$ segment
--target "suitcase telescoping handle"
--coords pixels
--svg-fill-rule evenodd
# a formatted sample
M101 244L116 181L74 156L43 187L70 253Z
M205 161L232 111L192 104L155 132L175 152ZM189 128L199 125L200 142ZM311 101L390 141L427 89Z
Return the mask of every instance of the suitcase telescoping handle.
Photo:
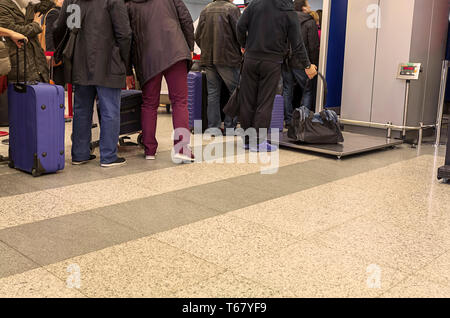
M20 84L19 77L20 79L20 74L19 69L20 71L19 54L19 47L16 48L16 53L17 71L17 75L16 82L14 85L14 90L17 92L22 93L26 93L27 73L27 62L26 45L26 41L24 40L20 40L20 43L21 41L24 52L24 82Z
M325 78L322 73L318 72L317 75L318 79L319 77L322 82L323 82L324 94L323 104L322 106L324 109L327 103L327 97L328 91L327 82ZM308 79L307 84L307 85L311 85L312 81L313 80ZM301 105L303 105L304 97L304 95L301 100Z

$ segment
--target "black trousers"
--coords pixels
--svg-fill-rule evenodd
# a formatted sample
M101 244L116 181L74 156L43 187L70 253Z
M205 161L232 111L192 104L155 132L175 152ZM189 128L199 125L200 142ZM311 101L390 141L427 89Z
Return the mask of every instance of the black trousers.
M259 135L259 128L270 129L274 100L277 92L278 86L281 76L281 70L282 64L274 62L257 60L249 58L245 58L241 77L240 94L240 117L241 127L246 130L249 128L255 128L260 139L265 138Z

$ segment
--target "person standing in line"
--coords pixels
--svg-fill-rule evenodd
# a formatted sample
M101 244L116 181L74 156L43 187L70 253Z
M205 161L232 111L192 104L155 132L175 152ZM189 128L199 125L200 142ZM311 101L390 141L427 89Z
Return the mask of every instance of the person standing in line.
M80 5L81 25L76 39L73 60L72 83L75 89L72 143L72 164L77 165L84 164L96 158L91 152L90 147L92 132L92 123L94 102L97 97L100 122L100 164L102 168L124 165L127 159L116 156L120 130L120 115L121 89L126 86L126 72L129 60L131 41L131 31L125 3L121 0L65 0L58 18L54 25L54 31L58 34L64 33L69 15L66 8L74 3Z
M238 40L242 48L245 48L245 56L241 80L240 99L240 115L241 125L244 130L255 127L257 135L257 140L244 140L245 148L255 152L267 152L276 151L277 147L268 143L266 134L260 135L260 129L267 131L270 126L274 101L281 74L282 63L286 56L290 45L292 49L292 56L291 61L300 69L304 69L307 75L312 79L317 73L317 67L311 64L301 37L299 23L291 0L252 0L238 22L237 29Z
M54 24L58 17L60 13L62 5L65 0L53 0L56 6L50 10L44 17L43 23L45 23L45 32L43 41L45 44L45 52L55 52L58 45L58 39L55 39L54 28ZM53 82L57 85L65 86L64 69L62 64L55 65L53 61ZM51 58L47 60L50 64Z
M242 60L241 49L237 39L236 30L237 22L241 14L239 8L232 3L232 0L216 0L206 6L200 14L199 23L195 35L195 39L201 50L201 64L206 70L208 93L208 128L213 129L220 129L222 124L220 104L222 83L225 83L231 95L239 84L240 66ZM237 118L232 118L226 114L224 121L225 134L231 129L233 134L237 124Z
M156 137L157 117L157 112L160 102L160 97L162 77L166 79L173 110L173 126L175 131L173 160L177 162L194 162L194 156L189 147L190 141L188 105L188 90L187 81L188 67L192 60L194 48L194 29L191 15L182 0L131 0L127 2L128 12L133 33L132 50L132 64L135 68L138 79L143 89L142 121L143 139L145 150L145 159L155 161L157 152L158 144ZM133 77L129 76L127 86L131 86ZM187 133L179 135L182 130Z
M283 94L285 102L285 119L288 126L291 121L293 110L293 94L295 82L296 82L301 86L303 94L303 106L305 106L312 111L314 111L315 106L317 83L317 78L310 80L308 76L303 69L296 68L296 65L288 61L283 70ZM303 40L310 60L312 64L317 65L319 61L320 49L320 43L317 24L315 20L311 15L311 9L307 0L294 0L294 6L300 27Z
M53 1L49 0L41 0L38 4L30 0L0 0L0 27L8 29L26 36L29 39L24 47L27 51L27 62L26 66L27 74L27 81L40 82L49 82L49 71L44 52L40 44L38 35L42 32L41 24L41 16L50 10L54 5ZM15 82L20 79L17 78L17 68L23 71L25 64L23 51L19 56L18 64L16 57L16 45L11 39L7 38L6 45L9 49L11 64L11 70L8 76L8 82Z

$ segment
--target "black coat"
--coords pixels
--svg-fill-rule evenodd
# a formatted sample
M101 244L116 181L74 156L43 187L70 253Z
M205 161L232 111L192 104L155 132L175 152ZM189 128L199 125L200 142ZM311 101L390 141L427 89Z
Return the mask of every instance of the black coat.
M51 10L48 13L45 20L46 25L45 38L45 43L46 51L55 52L57 45L57 41L55 45L54 32L54 24L58 17L60 13L61 9L60 7L56 7ZM64 86L65 84L64 73L64 69L62 65L53 68L53 75L50 71L50 77L55 83L55 84Z
M161 73L180 61L185 60L191 60L191 53L194 49L194 30L192 18L188 10L182 0L132 0L127 2L128 12L133 33L132 56L132 63L135 67L138 79L142 85L155 76Z
M81 28L78 34L77 41L75 47L73 66L73 84L101 86L112 88L122 88L126 86L126 72L130 55L131 37L131 31L128 17L126 7L123 0L65 0L61 12L54 26L56 35L62 34L66 27L66 22L69 16L67 12L67 6L71 4L75 4L79 3L81 8Z
M227 0L216 0L208 5L201 13L195 35L195 39L201 50L201 64L204 66L219 65L233 67L239 67L242 60L240 46L237 40L236 30L237 22L241 14L238 8Z
M319 61L320 49L320 41L318 33L318 28L314 18L310 15L303 12L297 12L297 13L301 29L302 37L310 60L312 64L318 65Z
M238 22L237 29L238 40L242 47L246 49L246 57L280 63L288 56L290 42L292 49L292 57L291 61L299 68L303 69L309 66L310 62L301 36L299 23L291 0L252 0Z

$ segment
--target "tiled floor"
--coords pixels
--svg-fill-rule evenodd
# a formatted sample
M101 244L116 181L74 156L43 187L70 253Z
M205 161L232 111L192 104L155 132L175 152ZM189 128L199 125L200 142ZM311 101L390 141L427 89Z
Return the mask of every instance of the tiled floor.
M158 128L160 145L158 160L146 163L139 147L121 147L119 152L129 160L127 166L107 170L100 168L97 160L85 166L71 166L68 158L66 169L61 173L35 178L0 164L0 297L441 297L450 297L450 186L436 181L436 170L444 161L444 148L437 151L429 144L418 150L405 145L393 150L380 151L339 161L307 153L279 150L279 170L274 174L260 174L266 164L250 163L248 154L225 154L225 160L241 163L204 163L188 165L174 165L170 158L171 118L160 113ZM70 123L67 127L67 153L70 153ZM0 155L7 155L7 147L0 144ZM203 149L211 148L210 141L203 140Z

